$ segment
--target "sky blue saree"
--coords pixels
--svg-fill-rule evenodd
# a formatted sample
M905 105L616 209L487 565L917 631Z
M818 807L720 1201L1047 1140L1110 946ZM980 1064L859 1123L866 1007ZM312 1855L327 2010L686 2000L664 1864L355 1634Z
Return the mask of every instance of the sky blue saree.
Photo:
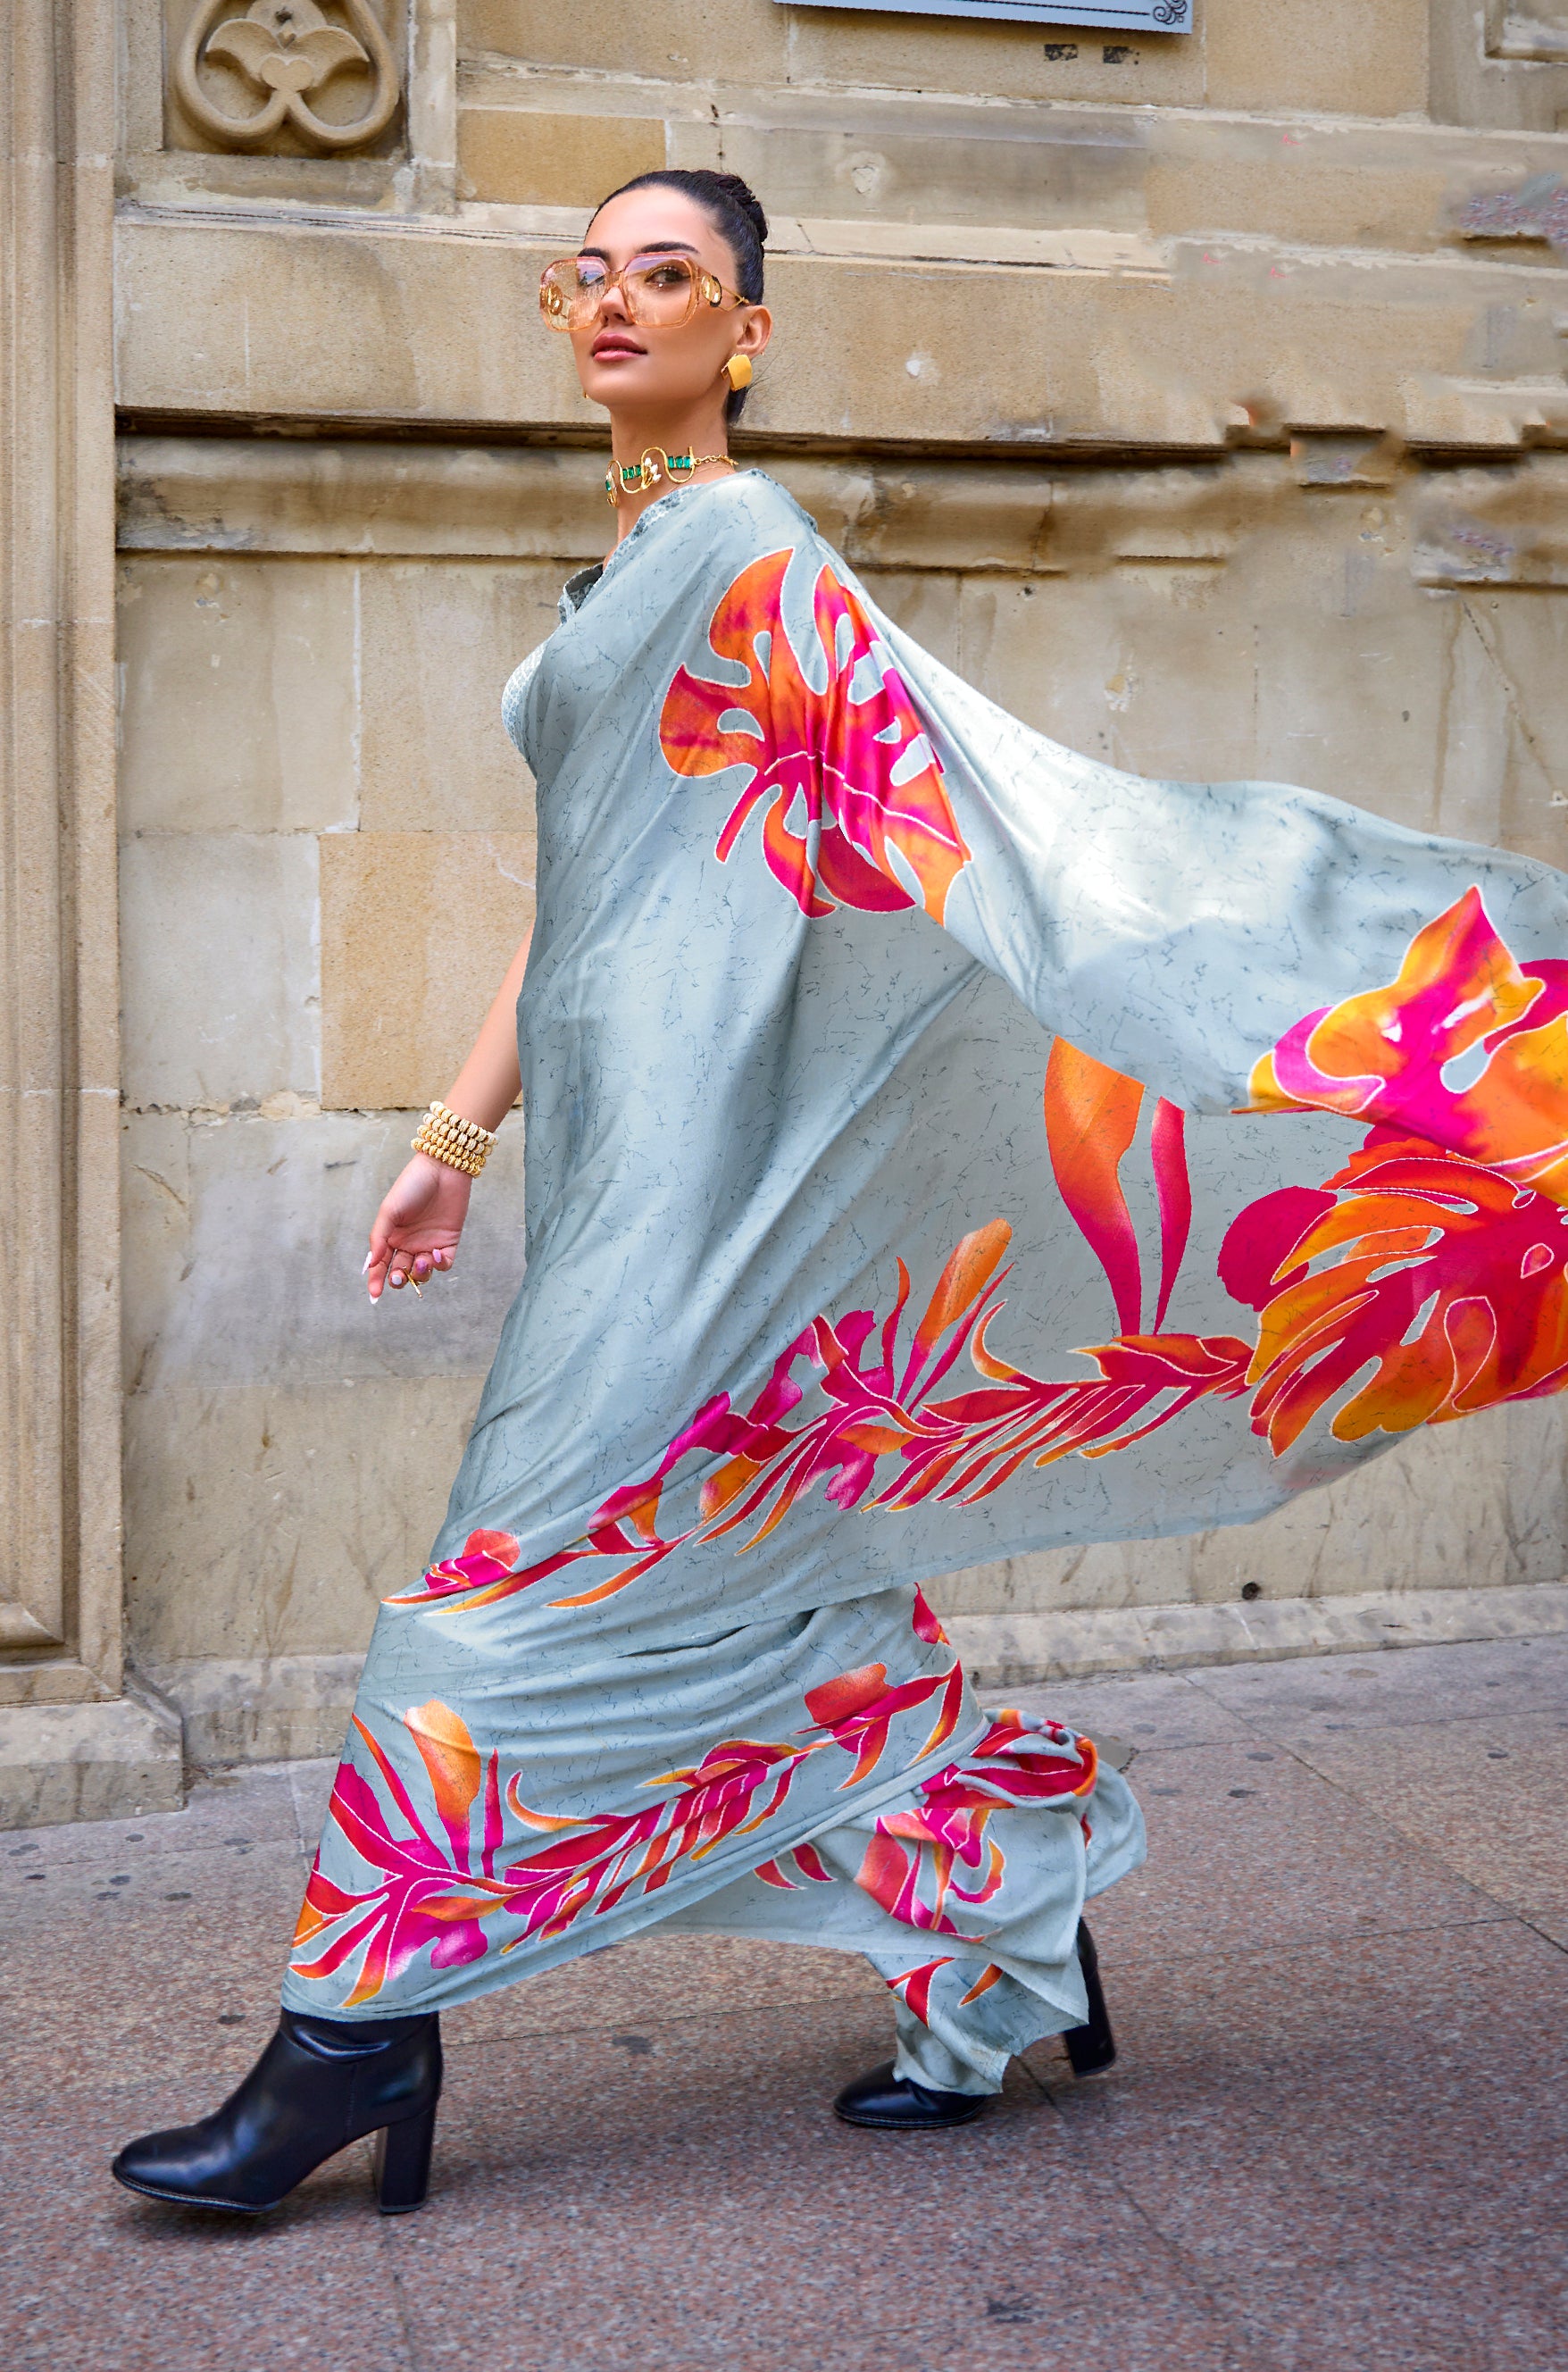
M389 1594L377 1626L284 1997L291 2007L343 2017L437 2007L659 1923L784 1935L869 1951L895 1992L905 2069L950 2088L993 2088L1010 2049L1083 2017L1073 1938L1082 1901L1140 1857L1142 1827L1127 1785L1066 1729L980 1708L917 1583L1021 1549L1242 1522L1375 1455L1409 1428L1559 1389L1568 1376L1568 882L1538 863L1407 832L1320 796L1272 784L1175 784L1130 776L1049 743L969 689L891 625L778 484L752 471L656 503L607 563L567 587L557 631L507 686L505 723L538 777L539 917L517 1013L527 1134L527 1261L428 1571Z

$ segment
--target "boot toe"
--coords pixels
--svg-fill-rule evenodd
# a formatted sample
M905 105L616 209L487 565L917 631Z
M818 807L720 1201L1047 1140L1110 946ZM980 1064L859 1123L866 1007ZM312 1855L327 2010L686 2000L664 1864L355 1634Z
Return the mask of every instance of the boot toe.
M989 2096L937 2091L896 2076L889 2061L843 2088L833 2102L834 2111L842 2120L861 2126L886 2131L932 2131L966 2123L983 2112Z
M210 2207L236 2213L257 2213L271 2201L251 2201L222 2195L213 2180L217 2170L212 2164L210 2149L203 2146L207 2137L201 2126L160 2130L129 2142L113 2158L109 2171L124 2187L142 2195L177 2203Z

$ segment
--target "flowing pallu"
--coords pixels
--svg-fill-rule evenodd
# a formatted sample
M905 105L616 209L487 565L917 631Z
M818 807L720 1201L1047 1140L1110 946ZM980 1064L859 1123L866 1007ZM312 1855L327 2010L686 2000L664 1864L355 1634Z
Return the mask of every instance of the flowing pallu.
M1411 833L1300 789L1143 780L1063 750L996 709L895 629L781 488L756 471L655 504L609 560L567 587L557 632L507 687L506 722L538 778L539 915L517 1012L527 1134L527 1261L428 1572L390 1595L378 1620L285 1994L294 2007L352 2017L443 2005L664 1921L801 1935L869 1950L954 2082L988 2082L1027 2026L1083 2014L1071 1936L1083 1899L1140 1855L1137 1808L1086 1742L1028 1715L981 1712L917 1582L1021 1550L1243 1522L1369 1458L1411 1428L1559 1389L1568 1375L1568 881L1538 863Z

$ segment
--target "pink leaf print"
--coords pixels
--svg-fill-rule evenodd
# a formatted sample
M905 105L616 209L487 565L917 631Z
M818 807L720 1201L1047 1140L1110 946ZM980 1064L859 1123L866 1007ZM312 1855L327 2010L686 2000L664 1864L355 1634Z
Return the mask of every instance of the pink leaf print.
M718 837L716 855L727 861L752 811L763 808L764 861L808 918L827 916L840 904L872 912L920 906L940 923L951 883L970 856L942 781L942 770L912 697L856 596L824 564L814 585L814 647L797 656L783 622L780 597L791 553L783 551L751 563L719 599L708 634L713 655L745 672L739 687L678 670L660 715L661 747L674 772L696 778L744 765L750 779Z

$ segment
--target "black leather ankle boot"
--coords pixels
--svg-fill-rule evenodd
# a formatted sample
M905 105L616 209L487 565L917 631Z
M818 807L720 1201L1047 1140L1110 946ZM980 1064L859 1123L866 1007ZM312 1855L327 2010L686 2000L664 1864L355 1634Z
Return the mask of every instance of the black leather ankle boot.
M437 2015L360 2021L308 2017L285 2010L273 2037L250 2074L219 2110L193 2125L154 2133L126 2145L112 2163L113 2177L132 2191L173 2203L255 2214L278 2204L317 2166L358 2138L377 2133L375 2176L381 2212L401 2214L420 2206L425 2196L443 2064Z
M981 2114L990 2096L962 2094L934 2089L895 2075L889 2061L843 2088L833 2102L834 2111L842 2120L860 2126L889 2131L933 2131L966 2122Z
M1087 2018L1084 2026L1067 2030L1063 2038L1074 2075L1080 2077L1107 2068L1116 2061L1117 2051L1098 1975L1098 1953L1086 1923L1080 1921L1077 1931L1076 1947L1087 1994Z

